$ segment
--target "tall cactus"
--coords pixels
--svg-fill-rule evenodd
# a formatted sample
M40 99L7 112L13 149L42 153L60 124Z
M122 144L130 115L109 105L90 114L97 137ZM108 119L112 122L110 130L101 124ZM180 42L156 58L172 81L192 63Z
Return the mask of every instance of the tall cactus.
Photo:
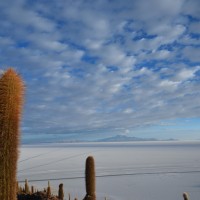
M59 184L58 196L59 200L64 200L64 193L63 188L63 184L61 184L63 183Z
M18 155L19 131L19 124L21 112L22 107L23 99L24 86L22 81L18 74L12 69L8 69L2 76L0 79L0 200L16 200L16 193L17 195L16 186L17 182L16 181L17 163Z
M95 165L94 158L91 156L89 156L86 160L85 176L86 190L86 195L84 199L85 200L96 200L95 187Z

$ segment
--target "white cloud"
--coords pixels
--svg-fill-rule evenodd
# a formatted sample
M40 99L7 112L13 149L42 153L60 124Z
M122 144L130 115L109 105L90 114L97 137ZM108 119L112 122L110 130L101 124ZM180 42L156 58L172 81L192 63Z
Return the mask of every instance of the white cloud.
M184 68L186 69L181 69L176 75L176 79L179 81L184 81L190 79L194 77L196 72L200 70L200 66L197 66L197 67L190 69L188 69Z
M185 36L181 38L180 42L182 43L180 44L187 45L192 45L192 46L196 45L200 45L200 43L199 39L195 38L191 38L189 35L185 35Z
M0 37L0 45L5 46L14 45L14 41L10 38L6 37Z
M180 82L177 81L177 82L172 81L168 80L162 80L159 85L162 87L163 87L163 89L173 90L177 88L177 87Z
M132 108L128 108L124 110L124 114L125 113L129 114L134 112Z
M135 1L135 3L134 3L136 7L135 10L136 11L135 14L136 16L137 14L138 18L146 20L159 20L165 17L170 18L172 18L179 14L181 10L181 8L184 2L183 0L178 0L175 2L172 0L167 1L161 0L151 0L147 2L145 0L141 0L139 1Z
M4 71L0 69L0 77L4 72Z
M192 0L188 1L184 1L184 2L182 9L182 13L183 12L188 15L190 15L196 18L200 18L199 10L200 4L200 2L197 0Z
M10 20L12 20L12 22L17 24L19 26L28 26L36 28L39 31L50 31L54 30L54 24L46 18L42 17L36 12L31 10L27 10L25 7L25 2L21 1L15 1L17 2L12 2L12 6L9 7L9 9L7 9L6 14L8 15Z
M193 62L199 62L200 60L198 51L198 47L197 47L188 46L184 48L183 51L183 57Z
M193 33L200 34L200 22L195 22L189 25L189 31Z
M163 50L155 52L155 58L158 59L167 59L170 55L170 51L166 50Z
M123 51L119 46L115 45L108 45L110 46L105 46L98 50L95 54L95 55L100 56L100 57L102 60L102 62L109 66L119 66L122 73L126 73L130 71L133 68L136 61L137 60L133 57L135 56L129 56L125 54L127 53Z
M139 125L154 124L162 120L183 117L199 117L199 67L199 39L192 37L190 33L197 33L199 23L190 21L186 14L191 14L194 10L194 17L198 16L197 9L198 1L189 2L183 0L171 1L159 0L141 1L121 0L112 1L102 0L91 3L87 1L51 1L47 4L39 1L33 5L28 2L16 0L14 4L7 3L7 1L0 2L1 9L0 20L2 27L0 31L1 56L0 60L1 66L15 66L22 75L26 82L27 90L24 120L23 122L33 133L64 132L77 131L78 134L88 130L120 130L121 126L125 131Z
M103 41L101 40L92 40L88 38L85 40L85 44L89 49L93 50L97 50L101 48L103 44Z

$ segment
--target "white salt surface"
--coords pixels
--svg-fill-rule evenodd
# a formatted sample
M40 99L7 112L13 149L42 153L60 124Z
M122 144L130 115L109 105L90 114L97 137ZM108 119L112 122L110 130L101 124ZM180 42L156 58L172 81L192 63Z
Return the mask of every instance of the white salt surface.
M59 183L64 183L65 197L67 200L69 192L72 200L76 197L80 200L84 198L85 192L84 174L85 166L85 159L90 155L94 156L96 167L96 192L98 200L107 198L107 200L170 200L182 200L182 192L188 192L191 200L200 200L200 142L177 142L139 142L117 143L93 143L61 144L25 145L20 148L20 157L18 165L18 180L21 181L28 179L30 184L35 186L40 189L47 186L47 181L49 179L54 192L57 193Z

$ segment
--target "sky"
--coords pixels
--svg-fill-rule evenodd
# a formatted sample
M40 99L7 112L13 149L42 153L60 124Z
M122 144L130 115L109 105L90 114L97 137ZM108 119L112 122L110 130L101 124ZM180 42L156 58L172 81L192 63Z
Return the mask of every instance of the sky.
M26 87L25 102L21 125L22 141L27 142L40 142L78 140L93 140L119 135L136 136L134 137L166 139L171 138L187 140L200 139L200 13L200 0L129 0L50 0L36 1L26 0L5 1L0 0L0 75L11 66L22 76Z

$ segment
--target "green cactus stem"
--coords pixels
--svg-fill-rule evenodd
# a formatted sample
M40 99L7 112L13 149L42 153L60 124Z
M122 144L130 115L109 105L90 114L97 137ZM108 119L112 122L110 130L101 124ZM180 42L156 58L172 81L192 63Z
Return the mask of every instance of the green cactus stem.
M64 193L63 189L63 185L62 182L59 186L58 196L59 200L64 200Z
M85 172L85 176L86 190L86 195L84 199L87 200L96 200L95 187L95 165L94 158L91 156L89 156L86 160Z

